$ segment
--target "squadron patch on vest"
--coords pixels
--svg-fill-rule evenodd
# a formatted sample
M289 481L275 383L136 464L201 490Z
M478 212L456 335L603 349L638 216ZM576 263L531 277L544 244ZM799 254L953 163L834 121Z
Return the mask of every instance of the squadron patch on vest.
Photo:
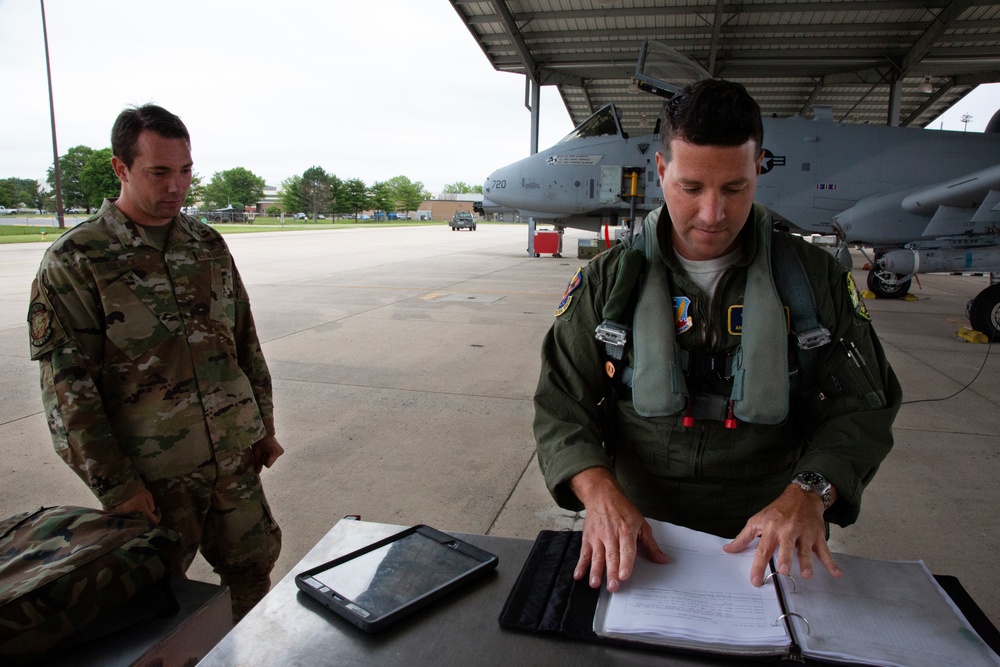
M678 334L684 333L693 327L693 322L690 311L691 300L687 297L673 297L674 314L675 322L675 332Z
M847 287L854 309L855 315L863 320L870 321L871 317L853 279L851 272L846 272L847 282Z
M51 338L53 331L52 318L52 314L45 304L39 302L31 303L29 310L28 319L30 334L30 339L33 346L38 347L42 346Z
M572 302L572 293L582 284L583 278L583 268L580 267L569 282L562 298L554 314L557 317L565 313L569 308Z

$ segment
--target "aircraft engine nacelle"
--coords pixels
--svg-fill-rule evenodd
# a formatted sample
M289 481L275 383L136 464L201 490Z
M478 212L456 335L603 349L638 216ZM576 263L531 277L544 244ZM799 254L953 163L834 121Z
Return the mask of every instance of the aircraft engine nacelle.
M926 250L904 249L889 251L878 260L879 267L900 276L906 276L919 273L952 272L1000 272L1000 248L993 247L966 249L940 249Z
M879 246L895 245L920 238L928 223L928 218L905 211L900 204L909 192L894 192L864 199L848 209L839 213L833 217L834 226L847 242Z

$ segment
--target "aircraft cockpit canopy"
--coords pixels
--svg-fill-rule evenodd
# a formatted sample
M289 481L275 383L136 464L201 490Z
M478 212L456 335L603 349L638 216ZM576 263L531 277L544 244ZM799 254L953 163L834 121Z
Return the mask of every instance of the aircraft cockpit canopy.
M585 120L557 143L560 144L581 139L604 136L617 136L622 134L617 109L613 104L607 104Z

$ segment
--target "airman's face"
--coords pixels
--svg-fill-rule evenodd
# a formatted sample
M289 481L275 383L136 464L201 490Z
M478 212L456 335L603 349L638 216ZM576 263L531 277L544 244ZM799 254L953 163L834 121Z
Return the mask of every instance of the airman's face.
M131 219L139 224L152 225L165 225L180 212L191 184L193 166L189 144L184 138L167 138L145 129L139 135L136 146L137 154L131 167L127 167L117 156L112 158L112 165L122 184L121 195L115 205Z

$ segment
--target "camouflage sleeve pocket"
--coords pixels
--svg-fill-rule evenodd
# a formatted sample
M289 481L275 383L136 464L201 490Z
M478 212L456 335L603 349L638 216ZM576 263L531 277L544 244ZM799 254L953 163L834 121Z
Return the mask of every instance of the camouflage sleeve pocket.
M101 295L105 318L105 332L109 341L132 361L172 335L171 331L136 293L123 277L104 288Z

